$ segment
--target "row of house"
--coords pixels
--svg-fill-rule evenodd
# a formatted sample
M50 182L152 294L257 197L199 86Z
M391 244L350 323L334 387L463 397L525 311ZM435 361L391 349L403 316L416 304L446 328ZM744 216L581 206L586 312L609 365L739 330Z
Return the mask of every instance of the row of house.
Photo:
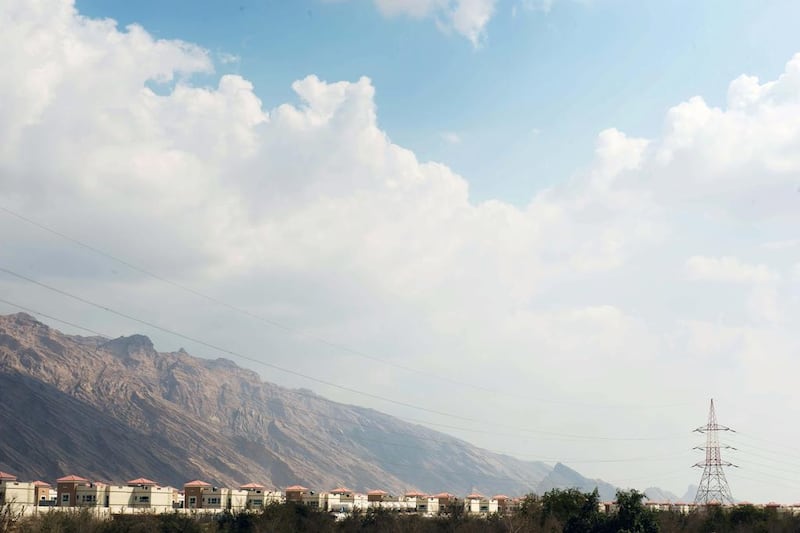
M61 508L92 508L105 515L142 512L158 513L173 512L197 512L212 513L224 511L259 510L272 503L294 502L303 504L315 509L337 513L348 513L358 509L378 508L429 515L434 515L462 506L467 513L484 514L509 511L519 505L520 500L501 495L489 497L474 493L462 498L449 493L427 494L413 490L398 497L381 490L368 491L365 495L342 486L323 493L298 485L290 486L283 491L273 490L256 483L248 483L236 489L215 486L202 480L189 481L180 489L160 485L154 481L144 478L133 479L122 485L93 481L73 474L57 479L55 486L43 481L21 482L13 475L0 471L0 505L9 503L22 513L32 513Z
M99 510L98 514L118 514L136 512L164 513L183 509L209 511L259 509L270 503L283 501L283 493L276 491L270 491L264 486L254 483L244 485L236 489L217 487L203 481L197 480L186 483L182 490L172 487L160 485L154 481L144 478L133 479L122 485L93 481L73 474L57 479L55 486L43 481L21 482L12 474L0 472L0 504L10 504L20 512L29 513L58 508L88 507Z
M748 502L738 502L732 505L723 505L716 503L703 504L680 502L645 500L642 504L648 509L654 511L668 511L686 514L707 509L710 507L718 506L726 508L746 506L751 506L759 509L763 509L800 515L800 503L797 503L788 505L772 502L761 504L755 504ZM614 513L618 510L618 506L617 502L601 502L599 505L599 510L607 514Z
M152 513L215 513L225 511L257 511L272 503L296 502L318 510L342 514L374 508L432 516L459 508L470 514L483 515L512 512L518 508L522 500L502 495L487 497L475 492L462 498L447 492L432 495L417 491L411 491L395 496L383 490L373 490L364 494L342 486L323 493L298 485L287 487L282 491L269 489L259 483L248 483L235 489L215 486L202 480L195 480L185 483L182 489L164 486L145 478L133 479L122 485L92 481L76 475L69 475L57 479L55 486L43 481L21 482L12 474L0 472L0 505L9 504L19 512L26 514L65 508L90 508L103 515L143 512ZM651 510L689 513L702 506L692 503L661 502L646 500L644 505ZM755 503L756 507L800 514L800 504L788 505ZM601 512L610 513L617 512L616 502L603 502L598 505Z
M467 513L486 514L509 511L519 506L521 499L513 499L503 495L489 497L476 493L460 498L450 493L442 493L431 495L417 491L410 491L400 495L392 495L382 490L373 490L364 494L353 491L345 487L339 487L328 492L317 493L303 486L297 485L285 488L285 501L302 503L310 507L340 513L347 513L357 509L381 508L389 510L416 513L426 515L435 515L462 506Z

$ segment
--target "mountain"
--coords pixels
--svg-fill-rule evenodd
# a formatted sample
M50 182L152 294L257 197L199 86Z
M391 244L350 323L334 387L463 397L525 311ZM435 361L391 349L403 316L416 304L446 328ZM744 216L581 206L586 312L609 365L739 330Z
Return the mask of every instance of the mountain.
M590 479L583 476L576 471L558 462L555 466L538 484L535 492L539 494L543 494L548 491L557 488L575 488L585 492L591 492L597 487L601 501L613 501L616 497L616 488L612 485L599 479Z
M669 491L655 487L651 487L644 490L645 496L650 500L656 502L675 502L684 501L686 500L681 500L673 493Z
M463 494L475 489L487 493L527 494L543 484L557 486L565 467L521 460L483 450L445 434L368 409L329 401L306 390L292 390L262 381L258 375L224 359L210 360L193 357L182 350L172 353L158 353L149 338L139 335L114 339L65 335L24 313L0 317L0 470L14 472L22 479L53 479L69 472L97 480L120 481L143 476L176 486L197 477L222 486L257 481L279 487L299 483L322 490L345 484L358 491L379 488L397 493L412 488L430 492L445 490ZM581 475L567 469L575 479Z
M694 485L689 485L686 491L680 501L687 502L693 502L695 499L698 490L698 486Z

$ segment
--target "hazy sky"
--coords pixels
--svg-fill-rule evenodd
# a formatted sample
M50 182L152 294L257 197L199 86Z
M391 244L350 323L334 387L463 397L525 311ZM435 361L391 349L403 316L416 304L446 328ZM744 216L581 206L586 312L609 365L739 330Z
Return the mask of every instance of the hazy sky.
M198 2L15 0L0 5L0 206L228 305L220 305L113 261L0 210L0 267L245 356L241 359L143 326L0 271L0 298L115 336L139 332L150 335L162 351L184 347L196 356L232 358L278 384L308 388L337 400L373 407L523 458L565 462L585 475L640 489L656 485L680 494L700 477L697 427L705 422L709 397L716 398L720 422L736 428L727 457L742 468L728 472L734 496L744 500L800 501L800 429L796 425L800 347L800 145L800 2L552 0L433 0ZM364 393L349 392L254 362L261 361Z

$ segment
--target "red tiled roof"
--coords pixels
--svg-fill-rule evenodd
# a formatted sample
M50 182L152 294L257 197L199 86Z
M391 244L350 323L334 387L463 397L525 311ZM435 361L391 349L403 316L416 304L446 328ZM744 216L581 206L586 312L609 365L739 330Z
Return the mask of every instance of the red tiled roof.
M56 481L60 483L65 482L63 483L75 482L88 483L89 481L88 479L75 475L68 475L57 479Z
M242 485L241 484L240 489L263 489L267 488L263 485L262 485L255 483L247 483L249 484Z
M306 487L305 487L298 485L292 485L294 486L286 487L285 491L305 491L310 490Z
M141 485L150 486L154 486L158 484L154 481L144 478L141 477L139 478L127 481L127 485L132 486Z
M409 491L411 492L406 492L405 495L407 497L427 497L427 495L428 494L417 491Z
M501 494L491 497L493 498L491 499L498 500L508 500L509 498L508 496Z
M366 493L369 495L387 495L388 493L388 492L381 490L373 490Z
M482 499L484 498L483 495L482 495L478 493L473 493L471 494L470 494L465 498L470 499Z
M442 492L433 496L435 498L450 498L454 497L454 495L446 492Z
M38 481L34 481L33 484L36 487L51 487L51 485L45 481L37 480Z
M339 487L330 491L331 494L345 494L352 493L353 491L345 487Z
M195 481L191 481L184 484L184 487L211 487L211 484L208 483L200 480L193 480Z
M0 480L10 480L14 481L18 478L12 474L0 471Z

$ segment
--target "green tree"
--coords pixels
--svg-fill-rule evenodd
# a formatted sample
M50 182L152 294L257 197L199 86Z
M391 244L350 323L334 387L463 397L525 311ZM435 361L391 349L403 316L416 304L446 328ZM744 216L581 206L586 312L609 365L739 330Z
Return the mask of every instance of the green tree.
M583 533L601 530L606 518L599 512L599 494L596 488L592 493L584 493L576 489L554 489L546 493L542 498L542 526L554 519L563 529L564 533Z
M618 509L614 517L610 522L614 531L621 533L659 533L659 526L654 512L646 508L643 503L644 494L635 490L625 491L618 490L616 494Z

